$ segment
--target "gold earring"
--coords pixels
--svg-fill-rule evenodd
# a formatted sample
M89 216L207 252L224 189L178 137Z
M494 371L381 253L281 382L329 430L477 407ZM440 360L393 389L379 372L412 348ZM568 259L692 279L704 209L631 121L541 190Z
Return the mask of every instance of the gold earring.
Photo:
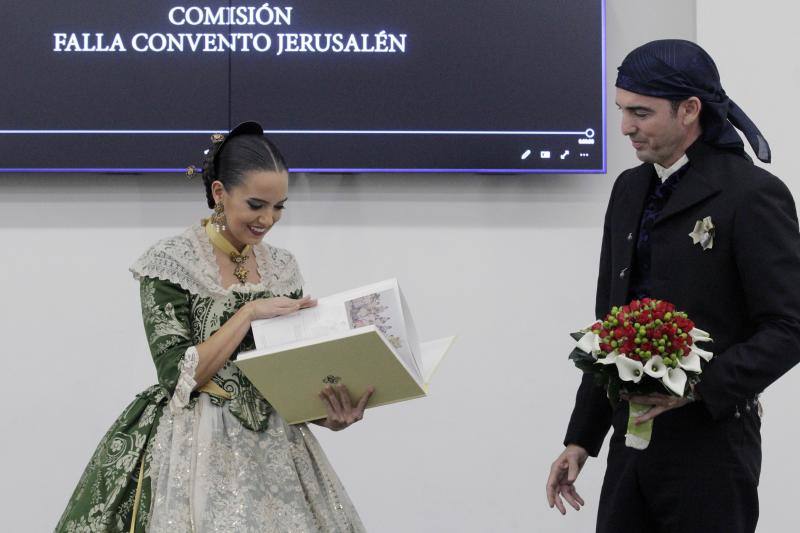
M224 206L221 200L216 203L212 216L210 217L210 221L218 232L224 231L226 228L226 218L224 212Z

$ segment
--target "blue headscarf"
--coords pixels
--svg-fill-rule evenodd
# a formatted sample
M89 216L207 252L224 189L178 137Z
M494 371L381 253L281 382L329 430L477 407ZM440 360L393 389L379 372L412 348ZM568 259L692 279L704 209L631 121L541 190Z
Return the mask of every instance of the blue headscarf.
M718 70L713 60L706 51L691 41L670 39L653 41L637 48L628 54L619 68L616 87L639 94L672 100L681 100L694 96L702 102L703 110L701 117L704 141L714 145L744 152L744 144L735 129L741 130L759 159L769 164L771 158L771 151L768 143L754 123L726 94L722 87Z

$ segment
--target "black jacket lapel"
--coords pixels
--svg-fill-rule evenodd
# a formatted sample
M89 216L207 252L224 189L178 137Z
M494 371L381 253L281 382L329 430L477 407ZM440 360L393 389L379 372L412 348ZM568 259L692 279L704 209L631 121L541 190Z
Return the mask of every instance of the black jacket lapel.
M722 189L705 178L706 177L693 166L690 159L689 168L662 211L655 223L656 226L669 218L719 193Z

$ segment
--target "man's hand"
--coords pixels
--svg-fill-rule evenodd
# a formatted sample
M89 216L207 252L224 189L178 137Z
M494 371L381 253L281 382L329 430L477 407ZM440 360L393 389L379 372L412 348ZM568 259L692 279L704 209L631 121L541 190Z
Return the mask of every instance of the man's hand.
M635 403L643 405L650 405L651 407L648 411L634 420L634 424L638 425L653 419L664 412L681 407L693 401L686 398L660 394L656 394L631 396L622 393L621 398L631 403Z
M556 507L562 515L566 514L566 508L563 499L578 512L585 503L576 490L574 484L582 468L588 457L588 452L581 446L570 444L565 449L552 464L546 487L548 503L550 508Z

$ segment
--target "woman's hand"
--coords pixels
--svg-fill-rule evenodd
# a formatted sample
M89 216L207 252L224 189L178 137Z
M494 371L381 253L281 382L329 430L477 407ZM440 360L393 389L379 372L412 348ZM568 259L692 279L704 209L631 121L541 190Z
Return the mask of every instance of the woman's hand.
M334 431L339 431L346 428L362 419L366 405L369 399L374 392L374 387L370 386L355 405L353 407L347 386L343 385L332 386L328 385L318 394L325 404L327 411L327 418L316 422L318 424Z
M203 342L197 345L199 360L194 377L198 388L203 386L207 382L226 364L231 356L239 346L251 327L251 321L258 319L270 318L292 313L304 308L316 306L317 302L309 296L299 299L280 297L254 300L245 304L213 334Z
M250 320L266 319L290 314L302 309L312 307L317 305L317 301L308 296L298 299L294 299L286 297L279 297L260 299L247 303Z

